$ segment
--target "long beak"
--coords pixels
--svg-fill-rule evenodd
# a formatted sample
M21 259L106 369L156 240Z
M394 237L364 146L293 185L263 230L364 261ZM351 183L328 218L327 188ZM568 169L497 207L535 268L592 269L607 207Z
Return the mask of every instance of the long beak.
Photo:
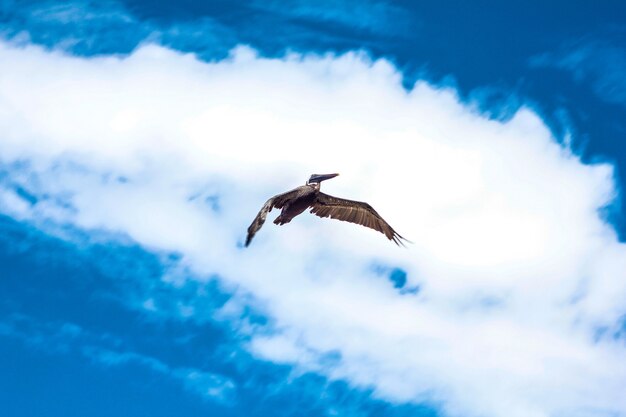
M316 175L309 180L311 182L318 182L318 183L335 177L339 175L338 173L332 173L334 174Z

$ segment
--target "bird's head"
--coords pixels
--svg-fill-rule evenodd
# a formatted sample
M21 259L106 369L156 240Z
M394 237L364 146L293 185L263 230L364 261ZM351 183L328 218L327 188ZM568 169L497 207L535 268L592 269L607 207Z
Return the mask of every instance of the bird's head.
M339 175L338 173L334 173L332 174L326 174L322 175L318 174L312 174L308 180L306 184L308 185L311 184L320 184L322 181L330 179L335 177Z

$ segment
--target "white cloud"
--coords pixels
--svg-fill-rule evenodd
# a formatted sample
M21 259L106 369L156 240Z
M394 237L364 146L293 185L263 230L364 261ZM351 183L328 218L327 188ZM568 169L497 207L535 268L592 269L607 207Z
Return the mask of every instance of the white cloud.
M147 247L178 251L197 276L217 275L271 317L278 331L254 333L249 348L257 356L348 380L353 386L372 387L377 396L395 402L436 402L451 416L554 416L626 414L623 389L626 384L623 341L596 337L599 329L616 330L626 305L626 250L597 212L615 196L610 165L586 165L555 142L537 115L525 108L506 123L488 120L460 104L451 90L438 90L420 82L409 94L401 88L399 73L385 61L370 62L366 56L355 52L339 57L292 56L273 60L260 58L244 47L234 51L230 60L210 64L155 46L145 46L127 58L79 59L34 48L17 49L1 45L0 60L5 63L0 80L0 153L3 162L26 161L18 178L40 200L31 208L10 197L13 209L36 222L50 219L85 229L124 233ZM247 250L240 247L247 226L267 197L304 183L310 173L336 172L343 175L322 185L327 193L370 202L399 232L415 243L407 249L400 249L372 230L304 215L281 229L268 222ZM419 294L402 294L373 268L374 263L406 269L408 286L420 286ZM322 360L331 352L339 359L329 362Z
M29 211L29 206L28 202L19 196L13 189L1 187L0 190L0 207L2 207L2 212L13 217L18 219L20 218Z

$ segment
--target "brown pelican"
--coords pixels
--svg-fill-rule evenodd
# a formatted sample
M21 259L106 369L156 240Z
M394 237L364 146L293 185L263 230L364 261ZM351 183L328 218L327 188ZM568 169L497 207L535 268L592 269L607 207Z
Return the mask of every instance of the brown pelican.
M334 197L321 192L320 187L322 181L333 178L339 175L335 173L323 175L313 174L304 185L282 194L277 195L267 200L249 227L245 246L249 245L252 239L265 222L267 214L274 208L282 209L281 213L273 222L278 225L289 223L293 218L310 208L310 212L322 218L328 217L357 224L371 228L380 232L395 243L399 245L403 244L402 240L407 240L400 235L367 203Z

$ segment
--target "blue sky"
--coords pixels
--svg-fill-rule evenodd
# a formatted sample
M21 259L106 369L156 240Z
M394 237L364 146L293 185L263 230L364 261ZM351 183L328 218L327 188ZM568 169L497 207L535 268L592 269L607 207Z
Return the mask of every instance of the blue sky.
M626 208L620 195L626 181L626 5L609 1L592 4L507 2L309 1L0 1L0 401L9 416L188 416L202 414L230 416L625 416L624 318L626 313ZM248 250L242 247L245 229L267 197L303 183L313 171L342 173L324 187L330 193L369 202L414 245L399 250L371 231L304 216L280 229L268 222Z

